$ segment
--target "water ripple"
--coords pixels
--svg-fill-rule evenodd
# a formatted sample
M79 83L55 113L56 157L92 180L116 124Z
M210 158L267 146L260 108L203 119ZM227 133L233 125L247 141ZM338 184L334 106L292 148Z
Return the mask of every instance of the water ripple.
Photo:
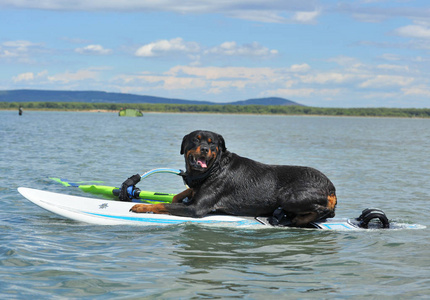
M316 298L423 298L430 295L429 214L428 208L430 171L430 120L259 116L196 115L178 114L148 114L139 119L119 118L114 114L28 112L21 119L10 112L0 112L0 131L2 142L0 149L0 235L0 290L3 297L21 299L33 297L52 299L76 298L91 299L121 298L150 299L197 299ZM63 219L32 205L16 192L17 187L24 186L74 194L82 192L58 185L48 180L48 176L64 177L73 180L103 180L109 185L116 185L132 174L159 167L183 168L183 159L178 153L183 134L195 129L195 124L206 124L206 129L217 131L224 135L229 150L264 162L314 166L327 174L336 185L339 199L337 216L356 217L365 207L379 207L386 211L389 218L399 222L425 224L427 229L413 230L334 232L290 229L284 230L270 228L261 230L207 227L192 225L178 225L165 227L94 226ZM179 178L166 175L145 180L140 187L161 191L178 192L184 188Z

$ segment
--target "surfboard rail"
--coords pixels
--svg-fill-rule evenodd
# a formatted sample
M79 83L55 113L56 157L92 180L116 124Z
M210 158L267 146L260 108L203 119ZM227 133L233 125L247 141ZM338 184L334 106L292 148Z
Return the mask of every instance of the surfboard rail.
M55 214L75 221L99 225L123 225L158 226L191 223L196 224L220 226L243 227L257 227L261 228L273 227L268 223L267 218L261 217L256 218L227 215L210 214L202 218L194 218L170 215L146 213L135 213L130 211L131 207L136 203L93 198L64 194L42 190L24 187L19 187L18 192L25 198L36 205L46 210ZM315 229L329 230L362 230L357 224L356 219L346 219L334 218L312 223ZM402 224L392 223L389 229L416 229L425 228L425 226L414 224Z

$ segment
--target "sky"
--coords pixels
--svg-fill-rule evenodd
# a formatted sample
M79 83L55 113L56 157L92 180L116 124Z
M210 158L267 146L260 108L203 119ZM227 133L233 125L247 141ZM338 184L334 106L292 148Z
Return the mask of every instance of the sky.
M430 108L430 0L351 0L347 1L325 0L112 0L42 0L0 0L0 90L29 89L64 90L93 90L215 102L219 103L266 97L282 97L308 106L327 107L371 107Z

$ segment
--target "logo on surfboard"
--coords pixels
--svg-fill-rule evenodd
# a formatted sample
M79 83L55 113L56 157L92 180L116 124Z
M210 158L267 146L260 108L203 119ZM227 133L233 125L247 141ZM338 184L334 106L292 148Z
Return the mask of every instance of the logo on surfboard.
M104 203L100 205L99 204L99 209L104 209L108 207L108 203Z

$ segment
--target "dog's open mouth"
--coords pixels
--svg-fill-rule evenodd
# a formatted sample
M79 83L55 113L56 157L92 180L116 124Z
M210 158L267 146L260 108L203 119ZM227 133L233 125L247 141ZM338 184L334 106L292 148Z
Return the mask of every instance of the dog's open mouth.
M192 155L189 156L189 161L190 165L193 169L200 170L205 170L208 168L209 162L206 158L207 157L197 157L197 158Z
M207 167L206 159L202 158L198 158L200 159L197 159L197 163L200 167L204 168L208 168Z

